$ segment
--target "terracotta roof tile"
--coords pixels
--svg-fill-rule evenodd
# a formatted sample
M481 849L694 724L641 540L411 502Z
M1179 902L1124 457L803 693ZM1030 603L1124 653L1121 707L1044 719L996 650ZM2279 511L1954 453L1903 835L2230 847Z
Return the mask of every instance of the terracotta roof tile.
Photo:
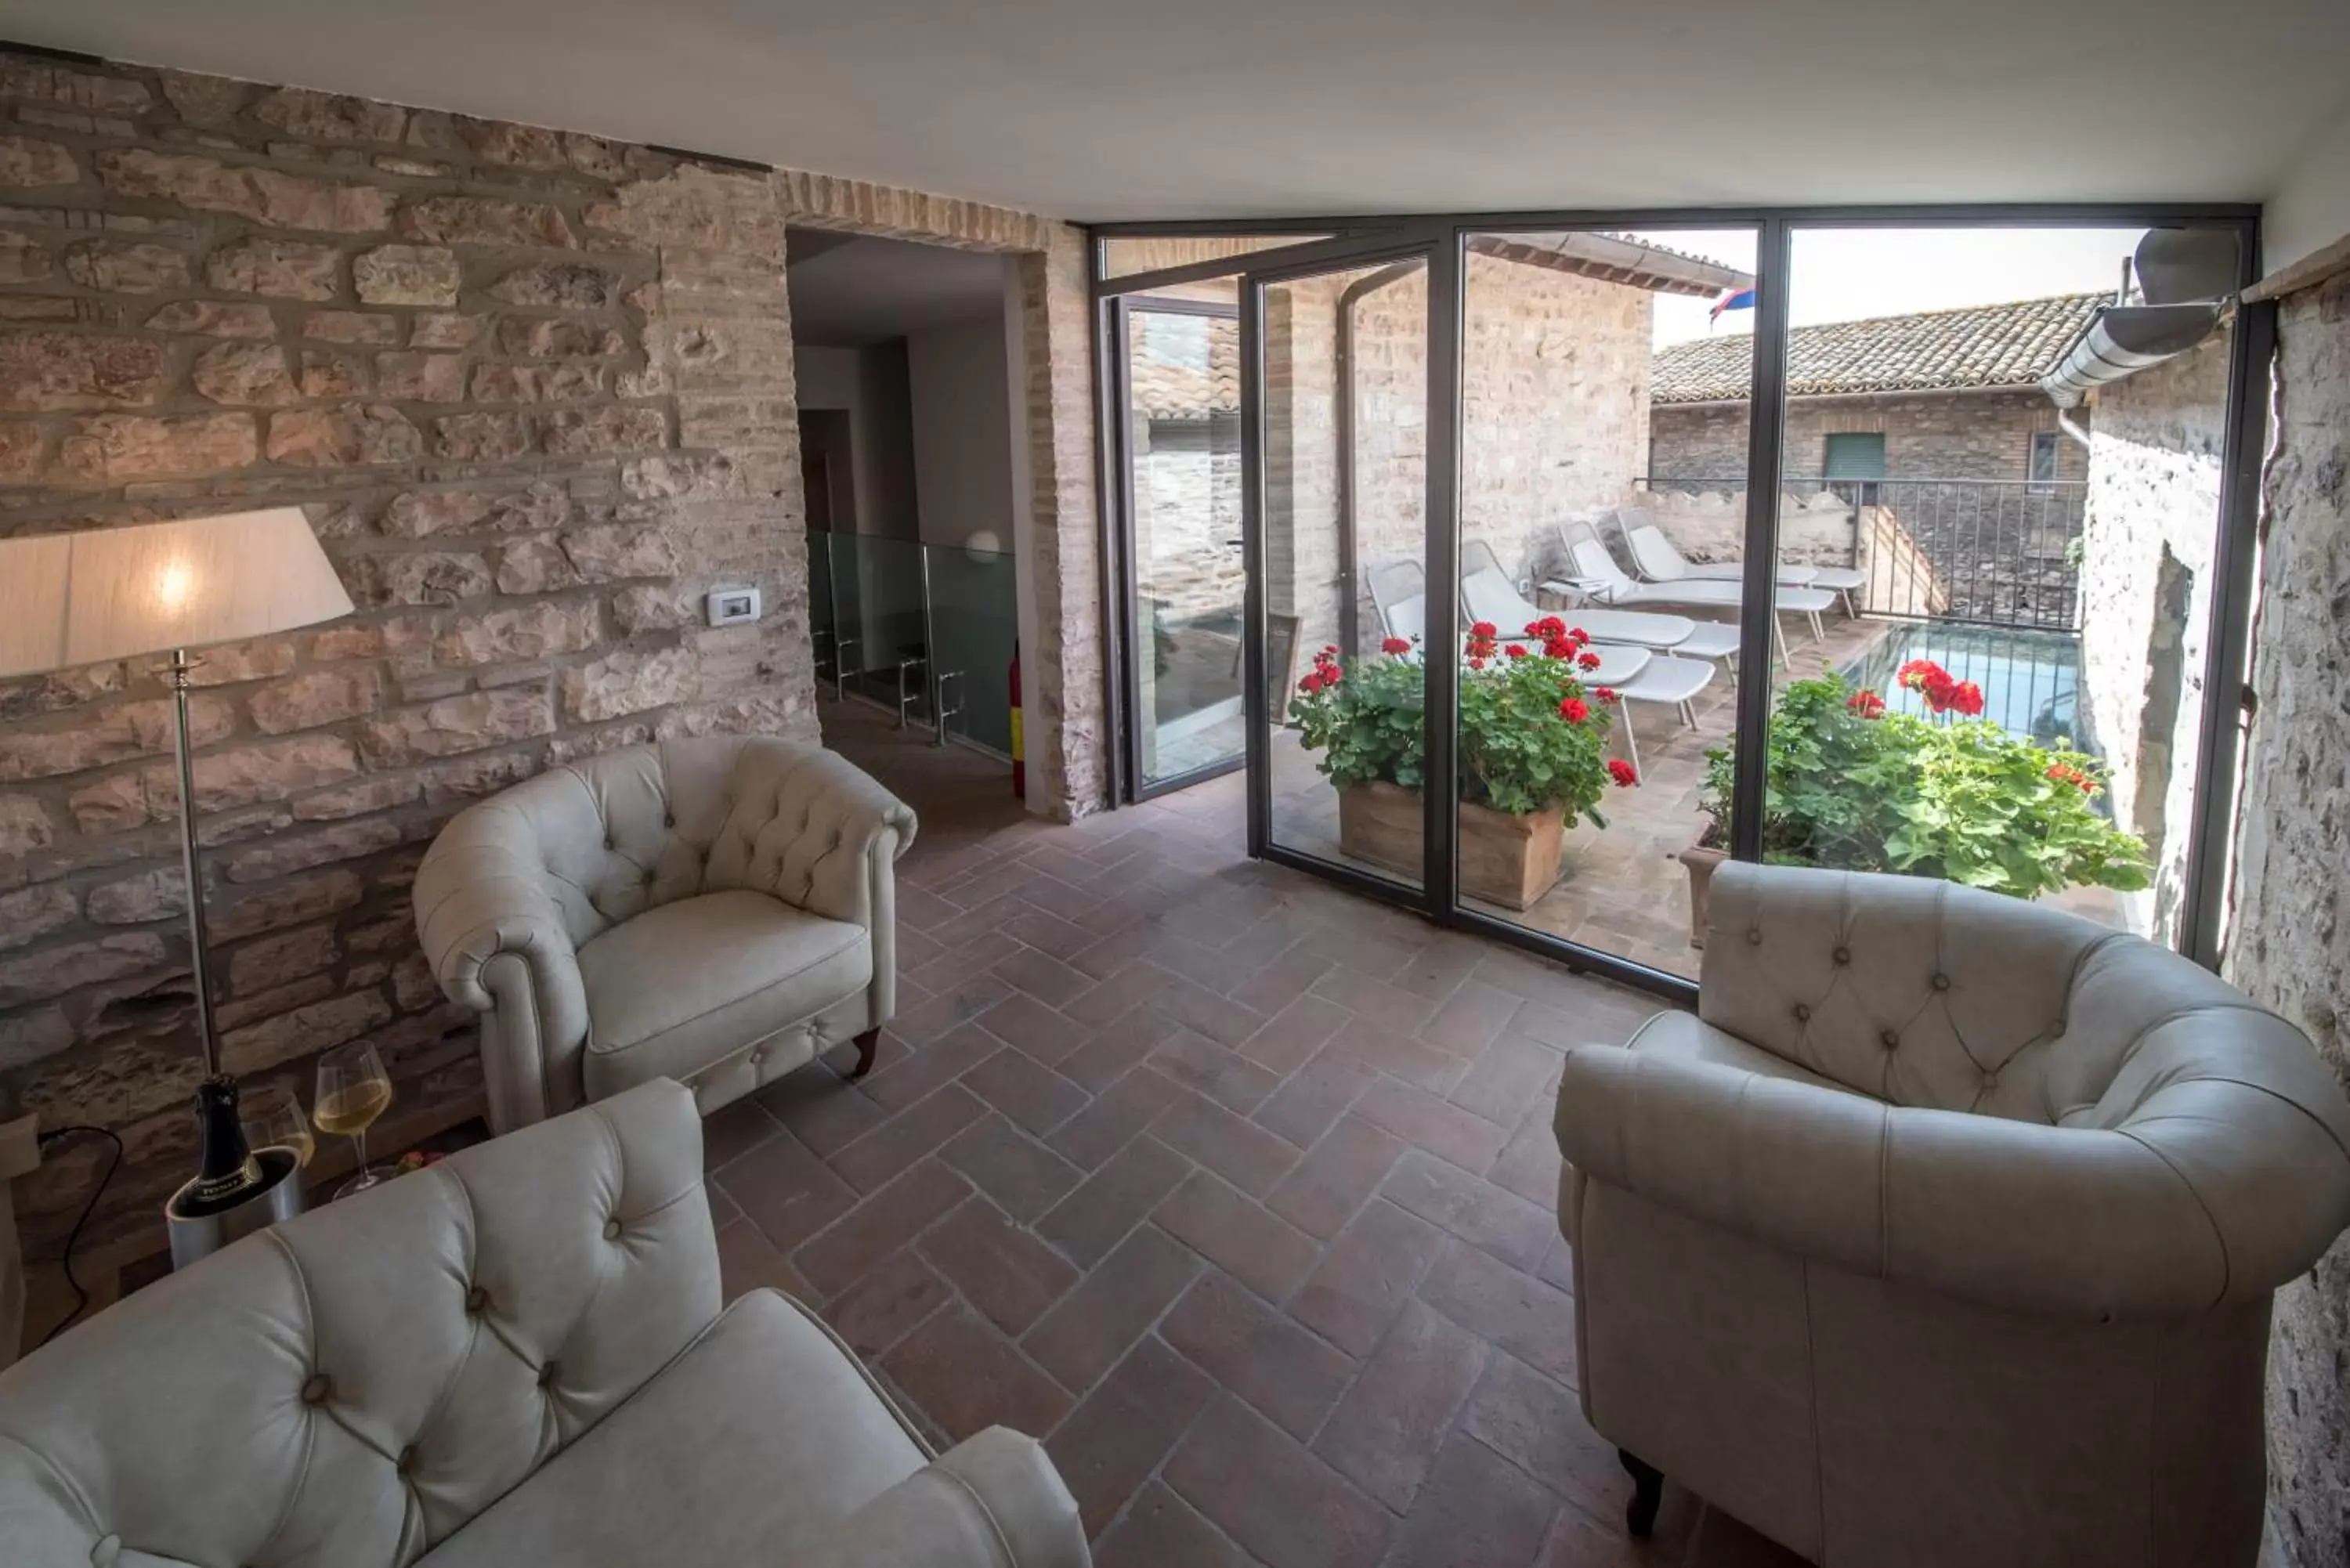
M2111 297L2104 294L2076 294L1994 305L1795 327L1789 335L1789 391L1795 396L2031 386L2069 346L2094 311ZM1750 392L1752 338L1742 334L1676 344L1657 352L1652 364L1651 400L1657 404L1746 399Z

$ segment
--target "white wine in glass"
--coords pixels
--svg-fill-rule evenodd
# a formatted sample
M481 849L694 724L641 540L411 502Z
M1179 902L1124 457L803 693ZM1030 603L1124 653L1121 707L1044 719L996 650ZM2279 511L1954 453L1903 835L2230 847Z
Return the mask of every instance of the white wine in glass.
M252 1147L278 1147L293 1151L300 1167L307 1168L315 1155L316 1141L310 1122L293 1089L278 1084L266 1084L241 1092L240 1118Z
M331 1049L320 1057L317 1067L317 1091L312 1117L320 1132L353 1138L359 1172L335 1194L338 1198L380 1185L384 1179L368 1166L365 1133L391 1103L392 1085L372 1044L359 1042Z

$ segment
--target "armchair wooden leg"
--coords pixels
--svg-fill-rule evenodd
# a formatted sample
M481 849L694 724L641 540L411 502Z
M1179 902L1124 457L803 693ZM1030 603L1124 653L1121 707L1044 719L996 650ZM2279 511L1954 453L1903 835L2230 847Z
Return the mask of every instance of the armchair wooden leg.
M1627 1525L1629 1532L1635 1539L1647 1539L1651 1533L1661 1500L1662 1473L1628 1451L1619 1449L1619 1460L1635 1483L1634 1495L1627 1510Z
M848 1076L853 1080L863 1077L870 1071L875 1062L880 1029L877 1027L853 1037L858 1054L857 1065Z

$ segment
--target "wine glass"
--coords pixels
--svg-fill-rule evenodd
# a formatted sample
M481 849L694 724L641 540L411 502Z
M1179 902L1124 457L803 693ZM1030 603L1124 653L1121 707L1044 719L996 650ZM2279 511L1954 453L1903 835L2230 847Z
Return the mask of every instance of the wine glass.
M380 1185L384 1179L368 1167L365 1133L389 1106L392 1096L391 1082L372 1044L361 1041L333 1048L320 1056L317 1065L317 1085L313 1118L320 1132L352 1137L357 1154L358 1173L334 1194L339 1198Z
M243 1091L240 1101L240 1119L249 1145L255 1148L274 1147L288 1149L296 1156L298 1167L307 1168L315 1155L315 1137L309 1120L293 1089L282 1084L265 1084Z

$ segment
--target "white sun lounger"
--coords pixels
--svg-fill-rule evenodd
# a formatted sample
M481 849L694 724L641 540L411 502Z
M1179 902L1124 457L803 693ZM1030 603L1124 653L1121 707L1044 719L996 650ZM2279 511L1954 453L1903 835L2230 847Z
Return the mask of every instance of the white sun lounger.
M1641 576L1656 584L1713 580L1743 581L1743 562L1693 563L1688 560L1644 511L1627 507L1612 514ZM1814 587L1841 597L1847 618L1856 614L1851 595L1866 585L1866 573L1856 568L1809 566L1781 563L1775 580L1782 587Z
M1542 586L1559 592L1581 592L1607 607L1668 605L1741 609L1744 601L1742 583L1701 580L1669 585L1639 583L1624 571L1604 544L1584 524L1565 524L1559 530L1570 561L1570 576ZM1774 594L1774 611L1801 613L1809 618L1815 638L1825 635L1818 616L1835 606L1835 596L1822 589L1779 587ZM1774 614L1773 639L1783 665L1793 668Z
M1580 607L1574 610L1571 623L1596 642L1639 646L1696 659L1731 659L1740 651L1740 638L1736 624L1648 612ZM1499 613L1483 616L1512 631L1553 612L1527 604L1510 583L1490 546L1482 540L1469 540L1461 545L1464 604L1482 603ZM1502 613L1519 618L1504 625Z

